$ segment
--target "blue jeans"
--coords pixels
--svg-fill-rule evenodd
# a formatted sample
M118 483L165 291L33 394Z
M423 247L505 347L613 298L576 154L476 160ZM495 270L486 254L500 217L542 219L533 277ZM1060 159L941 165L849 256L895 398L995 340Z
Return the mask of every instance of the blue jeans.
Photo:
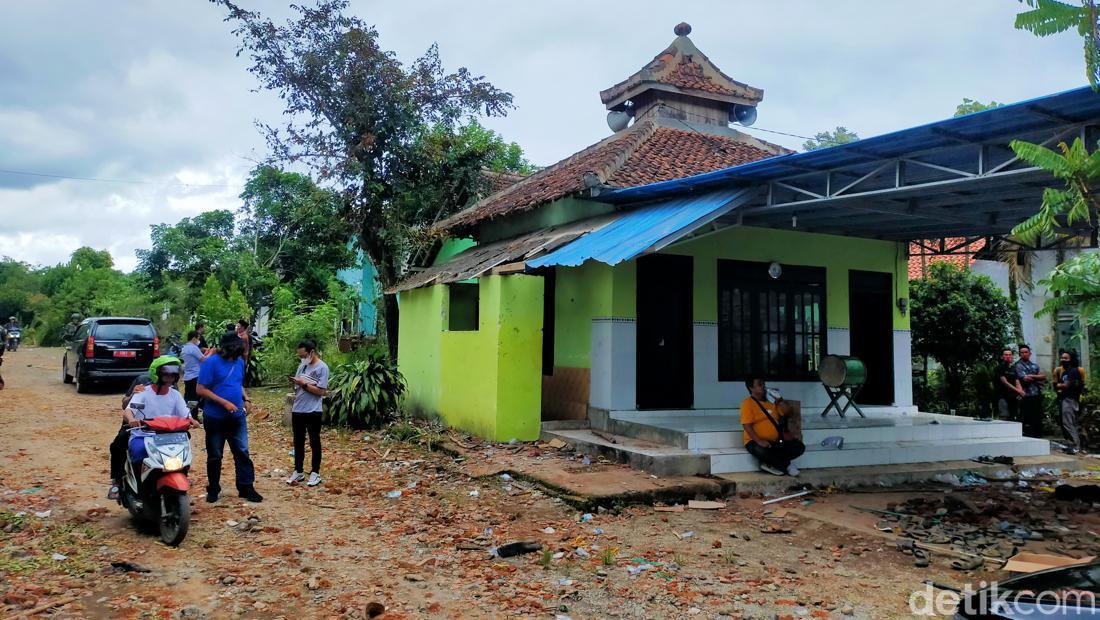
M243 416L220 417L214 418L207 415L204 420L205 434L205 442L207 453L208 493L216 495L221 492L220 480L223 451L227 440L234 459L237 489L240 493L252 489L255 478L254 467L248 451L248 436L246 420Z
M148 455L145 445L145 437L130 437L128 441L128 446L129 458L134 466L134 470L140 478L140 464Z

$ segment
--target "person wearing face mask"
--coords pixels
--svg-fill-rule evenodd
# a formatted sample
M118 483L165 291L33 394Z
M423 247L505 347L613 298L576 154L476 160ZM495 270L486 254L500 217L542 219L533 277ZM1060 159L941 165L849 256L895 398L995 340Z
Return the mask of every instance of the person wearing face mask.
M294 441L294 472L286 482L290 485L305 479L303 471L304 462L305 438L308 431L311 455L311 471L307 484L314 487L321 482L319 471L322 453L320 435L324 397L328 394L329 367L319 358L315 341L305 339L299 343L297 350L300 363L295 375L289 379L296 393L292 407L292 425Z
M1067 442L1066 454L1075 454L1081 450L1081 446L1078 419L1081 393L1085 383L1084 369L1077 366L1076 360L1070 352L1062 351L1060 357L1060 365L1055 369L1053 376L1060 409L1063 434Z

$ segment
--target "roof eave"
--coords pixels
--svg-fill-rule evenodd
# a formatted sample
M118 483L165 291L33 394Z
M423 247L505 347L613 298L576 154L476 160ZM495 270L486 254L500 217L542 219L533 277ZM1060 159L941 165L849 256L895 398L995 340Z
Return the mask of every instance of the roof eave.
M738 104L755 106L763 100L763 91L759 89L753 89L748 96L729 95L694 89L681 88L658 81L644 80L631 86L615 97L604 101L607 109L614 109L619 107L627 101L632 99L642 92L654 90L733 104Z

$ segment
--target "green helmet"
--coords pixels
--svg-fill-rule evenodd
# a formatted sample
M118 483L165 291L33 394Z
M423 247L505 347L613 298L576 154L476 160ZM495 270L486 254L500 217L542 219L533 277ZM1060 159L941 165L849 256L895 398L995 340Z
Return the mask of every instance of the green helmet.
M183 367L183 362L177 357L169 355L162 355L153 361L149 368L149 376L150 380L156 383L158 379L157 375L160 368L164 366L173 366Z

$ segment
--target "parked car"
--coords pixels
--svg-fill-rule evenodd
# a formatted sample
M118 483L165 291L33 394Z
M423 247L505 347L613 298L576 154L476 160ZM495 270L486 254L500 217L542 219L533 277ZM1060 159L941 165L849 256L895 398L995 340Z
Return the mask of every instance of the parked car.
M95 382L110 381L129 381L146 372L152 362L159 354L159 341L153 323L148 319L124 317L89 317L80 324L64 355L62 370L64 383L76 383L76 392L85 393Z

